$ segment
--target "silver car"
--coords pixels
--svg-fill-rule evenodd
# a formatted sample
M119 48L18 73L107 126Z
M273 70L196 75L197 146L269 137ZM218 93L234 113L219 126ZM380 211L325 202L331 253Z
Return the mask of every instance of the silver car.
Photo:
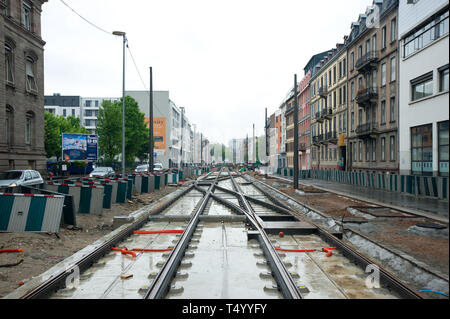
M43 184L44 182L43 178L41 177L40 173L34 170L11 170L0 173L0 187L8 187L25 186L29 186Z
M112 177L116 174L115 173L112 167L96 167L89 175L89 177Z

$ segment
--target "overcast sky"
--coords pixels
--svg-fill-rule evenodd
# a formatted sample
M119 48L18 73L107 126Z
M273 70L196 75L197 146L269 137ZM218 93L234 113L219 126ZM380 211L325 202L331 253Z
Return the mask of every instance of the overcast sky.
M149 84L149 66L153 67L154 90L169 90L171 99L179 106L185 107L188 118L212 141L227 143L230 138L242 138L247 134L252 135L252 124L255 123L257 134L263 134L264 111L267 106L269 115L277 109L293 84L295 72L300 80L303 76L303 68L312 55L332 48L349 33L351 23L372 4L372 0L270 0L230 0L226 1L206 0L63 0L70 6L87 19L109 32L118 30L127 32L130 48L148 90ZM51 0L43 5L42 20L42 36L45 42L45 94L79 95L85 97L122 97L122 42L120 37L107 34L95 28L80 18L59 0ZM143 85L127 50L126 77L126 90L144 90Z

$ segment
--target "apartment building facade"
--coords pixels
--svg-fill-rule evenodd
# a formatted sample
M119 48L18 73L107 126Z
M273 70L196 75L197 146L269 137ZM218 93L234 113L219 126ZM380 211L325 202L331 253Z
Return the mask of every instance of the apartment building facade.
M346 46L342 44L338 44L336 48L329 52L317 68L315 75L311 77L311 114L312 120L311 129L314 148L312 159L312 167L317 169L334 170L345 170L346 146L345 139L346 135L347 119L347 95L346 91L347 83L347 70L346 66L347 56Z
M399 75L401 79L399 95L400 145L400 174L406 174L436 176L449 176L449 4L446 0L422 1L410 3L402 1L399 6L399 62Z
M364 14L360 14L358 21L351 24L351 32L347 40L348 77L347 82L349 100L348 117L349 129L347 143L349 152L347 158L349 170L360 172L383 173L398 173L398 84L397 80L398 70L398 43L397 39L398 11L398 0L375 0Z
M298 134L299 138L298 147L299 152L298 156L299 166L299 170L310 170L311 135L310 137L311 120L310 107L309 101L310 97L310 83L311 71L308 71L304 78L299 82L298 89L298 94L297 98L299 109Z
M44 142L44 56L43 49L45 44L41 35L41 16L42 6L48 0L28 0L20 1L2 0L0 4L0 31L4 57L0 62L2 84L0 90L0 171L11 169L35 169L45 173L46 165L46 160Z

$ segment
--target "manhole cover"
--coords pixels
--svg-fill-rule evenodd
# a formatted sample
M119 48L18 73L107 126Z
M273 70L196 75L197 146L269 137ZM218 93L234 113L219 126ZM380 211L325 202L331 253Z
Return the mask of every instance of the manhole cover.
M419 223L421 224L416 224L417 227L427 228L434 229L443 229L448 228L445 226L440 224L428 223Z

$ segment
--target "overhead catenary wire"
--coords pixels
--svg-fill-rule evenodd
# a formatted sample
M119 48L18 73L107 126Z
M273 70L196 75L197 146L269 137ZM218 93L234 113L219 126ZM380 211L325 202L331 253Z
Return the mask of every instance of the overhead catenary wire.
M85 18L71 7L63 0L60 0L61 2L73 12L77 15L82 19L97 29L107 34L112 35L112 32L107 31L104 29L98 26L87 19Z

